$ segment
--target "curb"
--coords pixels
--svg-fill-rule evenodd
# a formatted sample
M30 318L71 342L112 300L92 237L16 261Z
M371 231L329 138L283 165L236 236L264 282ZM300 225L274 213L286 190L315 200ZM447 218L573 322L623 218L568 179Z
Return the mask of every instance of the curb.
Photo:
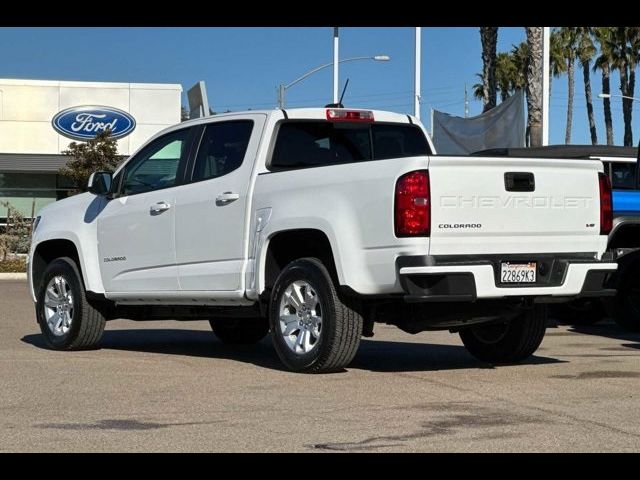
M21 272L23 273L0 273L0 280L26 280L27 276L26 272Z

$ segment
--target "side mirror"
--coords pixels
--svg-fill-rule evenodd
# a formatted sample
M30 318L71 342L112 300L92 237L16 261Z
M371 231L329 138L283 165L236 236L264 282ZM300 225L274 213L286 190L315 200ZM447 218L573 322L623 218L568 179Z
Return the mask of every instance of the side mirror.
M111 192L112 177L112 173L108 172L93 172L89 178L88 183L88 191L96 195L106 195Z

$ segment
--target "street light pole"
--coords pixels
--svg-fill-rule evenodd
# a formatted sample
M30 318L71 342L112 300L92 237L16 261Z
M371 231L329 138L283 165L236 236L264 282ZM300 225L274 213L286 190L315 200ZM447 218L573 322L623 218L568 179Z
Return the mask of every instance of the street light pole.
M415 40L414 79L414 116L420 120L421 83L421 27L415 27Z
M286 85L280 84L278 88L278 100L279 108L285 108L285 96L286 90L315 73L334 64L334 62L329 62L313 69ZM341 60L337 63L342 63L361 60L389 61L390 57L387 55L378 55L374 56L365 56L355 57ZM337 101L333 103L337 103Z
M338 68L339 63L339 28L334 26L334 49L333 72L333 103L336 104L338 103L339 75Z

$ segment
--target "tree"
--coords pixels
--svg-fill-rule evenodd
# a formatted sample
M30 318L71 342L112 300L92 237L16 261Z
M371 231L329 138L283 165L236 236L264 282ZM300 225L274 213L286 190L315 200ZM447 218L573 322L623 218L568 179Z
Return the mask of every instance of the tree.
M483 78L481 73L477 73L475 74L480 80L480 82L475 84L472 87L474 99L481 100L483 99L483 91L484 85Z
M480 27L480 32L482 47L482 53L483 69L482 73L483 87L483 104L484 102L483 113L496 106L496 95L497 91L496 76L496 55L498 27Z
M28 253L30 244L31 224L20 212L8 202L4 201L0 201L0 207L7 209L7 215L4 233L0 233L0 261L6 261L9 255L19 253L21 254Z
M620 77L620 88L622 96L633 97L635 86L635 68L640 58L640 27L615 27L611 29L611 36L609 44L611 51L612 68L618 70ZM632 129L632 104L633 100L630 98L622 98L624 129L624 146L632 146L633 142Z
M501 102L507 100L513 92L514 65L510 52L501 52L497 54L496 61L496 76L497 92L499 90ZM474 97L478 100L483 100L484 96L484 85L482 72L475 75L480 79L480 82L473 85L472 88Z
M514 91L514 80L516 76L516 67L511 54L507 52L500 52L496 58L496 81L502 102L508 99Z
M565 144L571 144L572 121L574 102L574 88L575 84L574 77L574 73L575 61L577 53L577 47L579 35L577 27L563 27L559 30L560 34L563 55L566 63L566 67L568 86L568 94L565 139Z
M526 41L518 45L512 45L512 50L509 52L501 52L496 55L496 81L497 87L500 93L501 101L506 101L517 89L526 89L527 81L527 72L529 49ZM480 79L480 83L473 84L473 93L475 98L480 100L484 98L484 85L482 72L475 75ZM528 118L527 132L529 132L529 125L530 118ZM528 102L529 91L525 90Z
M527 145L531 145L531 122L535 119L538 114L531 106L531 91L527 83L534 80L529 78L528 70L530 61L529 56L530 49L527 40L517 45L512 45L511 56L513 67L511 82L511 90L514 92L520 89L524 90L529 113L527 119L526 134L525 136ZM541 124L541 112L540 114L540 126ZM542 141L540 136L540 142Z
M555 28L551 33L550 38L550 53L549 92L549 98L551 98L552 82L554 77L559 78L561 74L566 73L566 65L563 53L562 38L561 33Z
M576 53L583 70L583 74L588 120L592 145L598 145L596 126L594 116L591 84L590 79L590 63L596 52L593 40L593 27L578 27L578 36Z
M620 77L620 86L621 94L627 96L630 89L629 80L629 66L630 62L628 53L626 27L614 27L612 31L610 42L612 57L612 65L614 69L618 70ZM623 109L624 131L624 146L630 146L632 141L631 122L631 102L624 98L622 99Z
M630 58L629 91L629 96L633 97L634 95L636 67L640 61L640 27L627 27L630 51ZM631 125L632 102L635 100L627 99L629 112L628 118L629 128L629 146L633 145Z
M528 72L529 54L529 47L527 42L522 42L518 45L512 45L511 57L514 67L511 87L513 91L526 88L528 77L527 70Z
M600 70L602 75L602 91L605 95L610 94L610 83L611 65L613 60L611 48L611 27L594 27L594 35L599 48L600 54L594 62L593 71ZM614 145L611 109L611 99L605 96L603 100L605 127L606 131L607 145Z
M61 153L70 157L65 166L58 171L58 174L68 178L73 182L76 190L74 193L84 192L87 188L87 182L91 173L98 171L114 171L123 157L118 156L117 151L117 144L115 139L111 137L111 132L107 130L97 134L94 138L82 143L71 142L67 150Z
M190 119L190 115L189 112L186 107L182 106L181 107L181 122L183 122Z
M527 43L529 53L527 65L526 88L527 93L528 123L530 145L534 147L542 145L542 72L543 50L543 27L526 27Z
M496 79L497 89L500 94L501 101L505 101L518 89L524 88L526 84L526 58L528 55L528 49L525 41L520 46L513 46L512 52L501 52L496 55ZM480 79L480 83L473 84L474 99L483 100L483 89L484 85L482 72L475 75Z

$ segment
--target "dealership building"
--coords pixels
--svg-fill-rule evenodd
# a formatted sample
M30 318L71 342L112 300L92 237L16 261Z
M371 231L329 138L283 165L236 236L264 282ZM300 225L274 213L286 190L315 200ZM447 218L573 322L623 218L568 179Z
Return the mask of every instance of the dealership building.
M153 135L163 129L180 121L182 87L178 84L116 83L38 80L0 79L0 201L9 203L27 217L49 203L65 197L71 186L56 172L70 158L62 154L71 142L87 140L103 129L109 128L117 139L118 155L130 155ZM6 218L7 208L0 205L0 222Z

